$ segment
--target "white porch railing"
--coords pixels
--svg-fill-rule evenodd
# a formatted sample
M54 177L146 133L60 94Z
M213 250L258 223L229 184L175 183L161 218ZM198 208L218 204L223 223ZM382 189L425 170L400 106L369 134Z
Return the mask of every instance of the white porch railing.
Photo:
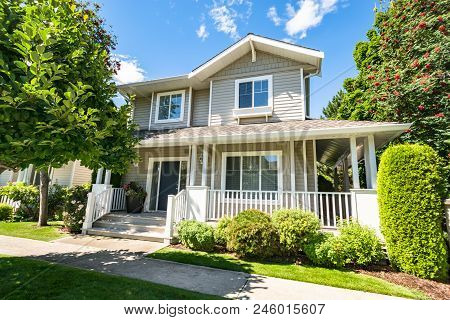
M112 188L112 192L111 205L110 211L124 211L126 208L126 201L125 190L122 188Z
M15 201L11 199L6 196L1 196L0 199L0 203L2 203L10 205L12 208L13 206L13 212L15 212L20 206L20 201Z
M243 210L252 209L257 209L271 214L276 210L282 208L297 208L314 212L320 220L323 227L329 227L336 228L338 220L349 220L352 215L351 200L351 192L291 192L287 191L283 192L271 191L235 191L209 190L208 220L217 220L225 216L233 217Z

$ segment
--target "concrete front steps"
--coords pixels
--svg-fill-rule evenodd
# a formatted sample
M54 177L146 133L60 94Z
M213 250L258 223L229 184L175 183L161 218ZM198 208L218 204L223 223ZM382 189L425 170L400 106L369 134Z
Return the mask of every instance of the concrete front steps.
M157 212L153 213L140 213L134 214L130 213L118 212L116 213L110 213L93 223L93 227L87 230L87 234L92 235L129 239L136 240L141 240L157 242L164 242L165 238L164 236L166 217L166 213Z

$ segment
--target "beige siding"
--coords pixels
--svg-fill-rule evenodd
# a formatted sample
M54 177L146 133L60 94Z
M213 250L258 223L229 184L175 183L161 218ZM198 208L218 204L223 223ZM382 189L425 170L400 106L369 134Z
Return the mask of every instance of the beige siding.
M252 56L251 52L247 54L233 63L229 65L217 73L212 77L216 78L221 77L238 76L243 74L247 74L253 72L261 72L272 71L275 69L279 69L291 67L300 66L298 62L279 56L274 55L260 51L256 51L256 62L252 62Z
M74 172L72 184L73 186L86 184L87 183L91 183L92 171L92 170L81 165L79 161L75 161L75 170Z
M294 70L282 71L269 73L273 75L273 115L269 117L269 121L278 122L278 121L301 120L304 118L303 109L303 101L301 89L301 76L300 69ZM221 125L234 124L238 121L233 117L233 112L235 100L235 78L213 81L213 95L211 113L211 125ZM245 119L240 123L257 123L264 122L266 118L256 118L252 119ZM267 73L263 73L262 75L267 75Z
M51 183L66 186L70 186L72 178L72 173L74 162L69 162L68 164L60 168L57 168L53 169L53 173L51 179Z
M204 90L193 91L193 106L191 122L192 126L208 126L209 108L209 89Z
M140 130L144 130L148 129L149 124L150 112L151 98L136 98L136 99L134 103L134 109L133 116L134 122L138 125Z

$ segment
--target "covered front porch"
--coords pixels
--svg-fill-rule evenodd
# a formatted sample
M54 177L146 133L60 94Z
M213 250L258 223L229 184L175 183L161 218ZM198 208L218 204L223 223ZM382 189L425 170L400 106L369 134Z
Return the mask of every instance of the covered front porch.
M314 212L320 220L323 228L335 229L339 221L354 218L376 227L378 219L376 199L376 180L377 168L375 152L381 146L402 132L408 126L397 124L383 124L342 121L309 120L284 123L180 129L174 132L150 134L144 139L139 147L141 162L129 170L122 182L136 181L147 190L143 212L166 212L165 238L170 239L173 235L173 225L184 219L194 219L202 221L216 221L225 216L232 217L244 210L252 208L271 213L280 208L299 208ZM103 182L104 190L94 196L95 212L91 220L96 221L109 212L124 210L125 197L122 189L109 188ZM323 164L340 174L340 183L334 183L334 190L319 182L319 167ZM359 163L364 164L364 177L360 176ZM309 127L304 127L307 122Z

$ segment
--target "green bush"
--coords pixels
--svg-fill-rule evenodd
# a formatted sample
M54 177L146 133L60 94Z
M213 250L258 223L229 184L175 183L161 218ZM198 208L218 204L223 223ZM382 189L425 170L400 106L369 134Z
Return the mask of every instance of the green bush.
M67 189L64 213L63 214L63 219L64 225L68 230L70 232L74 233L78 233L81 231L85 216L88 194L90 190L90 186L91 185L87 184L82 186L76 186Z
M296 255L300 252L304 245L310 241L313 236L317 233L320 228L320 222L314 213L296 209L281 209L273 212L273 222L278 232L280 239L280 246L283 253L290 255Z
M10 183L6 186L0 187L0 196L6 196L10 199L14 201L20 201L20 207L16 211L14 215L14 220L19 221L37 221L39 212L39 190L36 186L28 185L22 182L14 183L15 184Z
M320 232L312 237L309 243L305 244L303 250L306 255L311 262L312 263L319 266L332 267L343 267L345 264L345 260L344 251L339 240L339 238L330 233L326 233Z
M216 244L225 247L227 243L229 233L228 229L230 224L231 224L232 219L227 217L222 217L219 221L215 229L215 240Z
M54 185L50 186L48 200L48 215L50 219L55 220L63 220L63 214L65 209L67 193L68 193L68 189L60 185Z
M367 226L363 226L356 222L350 221L352 222L345 222L340 225L338 229L340 233L337 238L340 243L340 248L342 248L345 260L345 264L352 264L362 266L366 266L380 262L383 257L382 245L380 240L376 234L375 230Z
M227 248L241 256L261 258L271 257L279 251L279 240L277 232L270 218L267 214L257 210L247 210L238 214L231 222L229 226L229 234L227 244Z
M342 267L346 265L351 265L366 266L377 263L383 258L382 246L374 230L366 226L362 226L356 222L350 222L339 225L339 235L335 236L330 233L320 233L312 236L310 242L304 245L303 251L312 263L317 265L331 267Z
M179 223L177 227L178 232L178 236L182 244L187 247L194 250L199 250L209 252L214 250L215 243L214 238L214 229L207 224L202 222L191 220L184 220Z
M448 268L446 248L442 226L443 220L443 199L445 195L445 180L447 176L442 161L437 154L430 146L406 144L389 147L382 155L378 175L378 198L380 213L381 230L385 238L390 262L400 270L420 277L441 279L446 277Z
M0 221L11 221L13 218L13 207L5 203L0 203Z

